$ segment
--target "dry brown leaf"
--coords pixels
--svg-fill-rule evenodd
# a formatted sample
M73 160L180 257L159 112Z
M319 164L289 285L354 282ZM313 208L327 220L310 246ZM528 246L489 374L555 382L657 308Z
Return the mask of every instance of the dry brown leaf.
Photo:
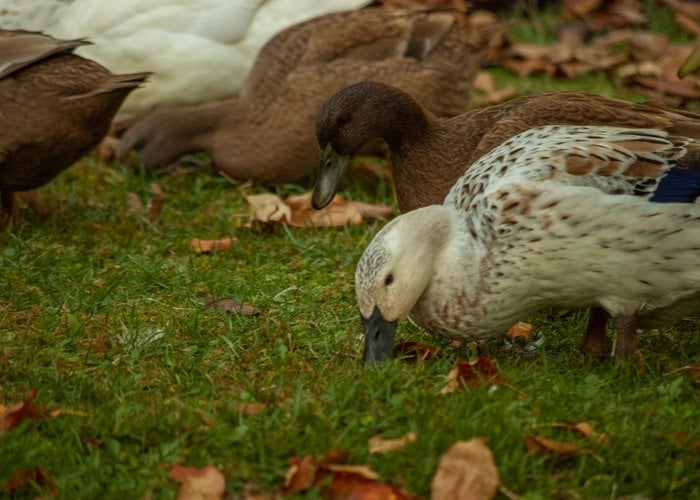
M547 454L556 456L562 459L568 459L579 451L576 444L568 442L560 442L539 436L526 436L525 439L528 450L534 454Z
M473 83L474 89L485 94L482 96L474 99L473 106L478 107L488 106L501 103L514 97L517 93L516 89L512 86L496 89L491 73L484 71L479 71L476 76Z
M382 454L402 449L409 444L417 441L417 434L413 432L409 432L404 437L393 439L389 439L385 438L381 435L372 436L369 440L369 450L370 454Z
M431 345L412 341L396 344L393 351L393 357L401 358L403 361L414 362L418 360L427 361L441 358L443 355L442 351L436 347Z
M431 487L431 499L436 500L466 499L475 500L489 500L495 496L499 486L499 474L492 453L486 445L487 439L480 437L465 441L459 441L452 445L440 459L437 470L432 480Z
M195 238L192 238L191 245L196 254L204 253L223 252L228 250L231 246L233 242L233 238L229 236L218 240L207 240Z
M700 17L700 5L695 1L669 0L663 0L661 1L667 5L675 11L689 17Z
M476 387L494 384L500 384L504 382L500 377L496 365L488 358L480 357L471 362L459 360L447 376L447 383L440 391L441 394L448 394L454 392L465 384L470 387Z
M0 407L0 432L9 432L25 419L42 419L48 415L47 411L36 406L33 402L37 394L37 389L32 389L27 395L22 403L13 404L7 407Z
M216 298L211 295L207 295L205 299L204 311L212 311L232 313L242 314L248 316L258 316L262 314L260 310L249 304L241 302L235 299L226 297Z
M12 475L0 492L5 493L9 493L13 491L30 485L34 483L43 489L48 491L54 496L58 495L58 490L57 486L50 476L40 467L31 468L19 470L12 474Z
M531 324L524 322L518 322L513 326L509 329L506 335L511 341L518 337L521 337L528 341L532 333L533 328Z
M214 466L210 464L200 468L177 465L172 466L169 473L169 478L182 483L177 496L177 500L216 500L222 498L225 490L225 480L223 474Z
M368 465L359 465L337 464L328 464L322 467L324 469L336 473L345 473L359 476L366 479L375 480L379 477Z
M279 222L284 222L289 223L292 217L291 209L276 195L269 193L245 196L246 201L248 204L252 219L258 222L264 223Z
M138 213L142 212L144 208L143 204L141 200L136 193L132 192L127 192L126 197L126 209L128 213Z
M315 484L316 466L312 457L309 455L299 458L300 457L292 457L290 467L286 473L284 485L282 489L283 493L287 495L298 494L310 488Z
M564 0L563 5L564 9L563 10L565 16L569 18L579 18L588 15L601 6L602 0Z
M678 447L686 447L693 448L696 452L700 453L700 439L693 438L688 432L684 431L674 434L670 439L672 444Z
M257 195L246 196L251 215L251 222L267 224L272 223L284 223L296 227L336 227L361 223L363 219L384 218L389 218L393 215L393 211L390 207L381 205L374 205L347 200L337 194L329 205L322 210L315 210L311 205L311 192L300 195L291 196L282 201L278 196L269 193Z
M236 405L236 409L239 413L243 413L250 416L255 415L267 409L269 405L266 403L258 403L255 402L251 403L239 403Z
M687 371L690 372L695 379L698 380L700 379L700 365L687 365L680 367L670 371L664 374L666 376L683 372Z
M337 500L406 500L414 499L414 497L395 486L362 476L354 473L341 471L334 474L331 484L324 490L324 497L328 499Z
M608 438L606 434L596 432L591 425L585 422L574 424L556 422L551 425L556 428L569 430L601 444L606 442Z
M151 181L150 186L152 193L152 197L151 202L149 206L148 213L148 219L152 222L156 221L159 217L161 213L165 198L162 189L159 184Z

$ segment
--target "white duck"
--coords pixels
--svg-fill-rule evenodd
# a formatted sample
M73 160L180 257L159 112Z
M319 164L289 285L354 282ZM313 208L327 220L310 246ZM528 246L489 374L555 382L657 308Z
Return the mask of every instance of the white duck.
M0 28L41 30L60 38L87 38L94 44L79 48L77 53L98 62L116 73L142 71L153 72L148 85L131 94L118 113L116 121L131 121L155 108L217 100L237 94L261 47L274 34L291 25L328 12L353 9L366 5L369 0L157 0L146 2L139 0L121 0L117 2L106 2L102 0L21 0L0 0Z
M547 307L602 307L618 320L617 360L630 358L636 350L636 328L667 326L687 315L700 315L700 205L694 203L700 184L700 170L697 164L700 142L672 136L662 130L575 126L544 126L521 133L477 160L452 188L443 205L433 205L401 215L380 231L362 255L356 270L356 294L366 334L365 360L380 360L391 353L397 320L409 316L428 331L454 338L475 340L496 337L532 312ZM653 199L668 191L683 192L685 199L672 203L655 203Z

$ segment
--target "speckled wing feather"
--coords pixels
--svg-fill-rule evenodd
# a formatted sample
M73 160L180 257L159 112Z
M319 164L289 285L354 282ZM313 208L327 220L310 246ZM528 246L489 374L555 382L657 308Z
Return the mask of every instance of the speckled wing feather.
M453 202L467 210L474 204L474 200L496 181L508 180L554 181L563 184L595 187L608 194L630 194L654 201L673 202L694 202L700 195L700 142L686 137L674 136L661 129L629 129L616 127L566 126L553 125L530 129L510 139L475 162L455 185L448 196Z
M464 222L485 249L481 269L490 269L490 275L484 281L497 304L499 294L528 297L527 287L539 289L538 299L557 306L600 305L618 315L637 314L646 327L664 323L666 314L676 318L700 313L700 268L696 265L700 247L700 205L676 203L659 205L634 196L606 194L592 187L566 185L553 181L537 181L526 179L511 182L503 179L492 184L475 208L465 215ZM616 278L603 286L597 277L610 275L612 269Z
M61 52L70 51L79 46L90 43L82 39L70 40L59 40L52 37L35 32L0 30L0 79L5 77L37 61Z

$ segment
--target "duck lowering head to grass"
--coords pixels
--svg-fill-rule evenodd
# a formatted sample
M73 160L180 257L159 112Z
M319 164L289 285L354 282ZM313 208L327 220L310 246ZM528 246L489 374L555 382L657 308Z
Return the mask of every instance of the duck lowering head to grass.
M290 27L273 37L260 51L238 98L222 102L160 111L137 122L125 132L117 153L118 158L124 158L133 148L146 167L154 169L169 165L183 155L200 150L208 150L216 169L227 178L271 185L286 182L298 182L309 176L318 165L320 154L315 137L316 114L323 101L342 87L368 79L380 80L412 92L433 113L441 116L459 114L468 101L473 79L494 36L504 31L500 23L488 26L459 24L454 12L397 11L372 8L356 11L338 12L317 17Z
M115 75L97 63L71 53L73 49L87 42L80 40L60 40L34 32L0 30L0 116L2 120L2 132L0 136L0 193L2 201L0 216L13 218L14 192L35 189L47 183L98 144L108 131L112 118L127 95L145 81L148 73Z
M389 147L394 188L399 208L404 212L432 204L442 203L451 187L477 159L512 137L531 128L546 125L588 125L663 129L671 134L700 140L700 115L681 110L669 110L581 92L549 92L520 98L497 105L471 111L449 118L436 117L406 92L382 83L367 81L343 88L325 102L318 113L316 129L318 142L323 153L312 198L314 207L322 208L333 198L348 162L368 141L381 138ZM610 344L606 334L608 316L602 309L594 308L591 312L582 347L585 353L599 359L607 357L610 352ZM671 201L681 194L667 192L656 197L654 201ZM595 176L588 176L588 180L604 189L606 183L598 183Z
M391 354L397 321L409 316L428 331L452 338L474 340L496 337L530 313L546 307L601 307L616 319L618 329L617 360L629 359L636 351L636 329L669 326L681 318L700 315L700 205L694 202L700 193L700 143L656 129L629 129L612 127L546 126L528 130L510 139L475 162L455 184L442 205L432 205L403 214L383 228L366 249L357 266L355 279L358 304L365 328L365 361L381 360ZM654 203L653 197L662 198L670 203Z

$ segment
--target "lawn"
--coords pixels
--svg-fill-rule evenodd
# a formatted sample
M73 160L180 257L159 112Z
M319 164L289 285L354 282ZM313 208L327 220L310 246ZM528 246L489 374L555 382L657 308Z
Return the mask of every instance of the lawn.
M443 358L422 362L391 361L378 367L362 365L361 325L354 298L353 268L366 245L386 221L334 229L246 228L248 213L244 195L265 190L184 171L158 177L88 156L42 189L50 215L24 209L21 228L0 235L0 405L22 401L32 389L37 389L36 405L49 410L64 409L58 416L25 421L0 437L0 491L17 470L40 468L55 482L54 494L61 498L175 498L179 485L167 477L173 463L199 467L212 463L226 476L226 492L235 498L252 485L267 493L282 487L291 459L308 455L318 458L333 450L349 450L349 464L369 464L382 480L426 498L440 457L456 441L486 436L505 488L524 498L700 498L700 383L692 371L678 368L700 364L700 322L688 320L671 329L643 334L640 339L641 361L625 367L588 360L578 352L587 313L548 310L527 319L545 342L532 354L506 350L502 339L484 346L479 354L493 359L505 384L485 384L440 395L446 376L457 360L477 357L475 346L453 347L406 321L399 326L399 341L421 341L441 348ZM493 69L497 83L515 85L520 94L547 89L576 88L626 98L606 76L592 74L573 81L539 77L523 80L504 70ZM387 180L370 183L356 179L345 182L343 194L355 200L394 204ZM573 443L577 451L568 457L533 453L526 445L526 436L540 436ZM158 220L149 221L145 212L128 208L129 192L148 202L156 181L166 197ZM259 316L205 310L206 295L234 298L260 309ZM370 455L367 441L373 436L399 437L415 431L417 441L386 455ZM192 238L217 239L229 236L235 239L229 251L198 255L189 244ZM587 423L608 438L602 443L551 426L552 422ZM18 499L51 493L37 484L11 491ZM283 195L305 192L311 185L282 185L276 190ZM322 484L305 494L310 498L322 497Z

